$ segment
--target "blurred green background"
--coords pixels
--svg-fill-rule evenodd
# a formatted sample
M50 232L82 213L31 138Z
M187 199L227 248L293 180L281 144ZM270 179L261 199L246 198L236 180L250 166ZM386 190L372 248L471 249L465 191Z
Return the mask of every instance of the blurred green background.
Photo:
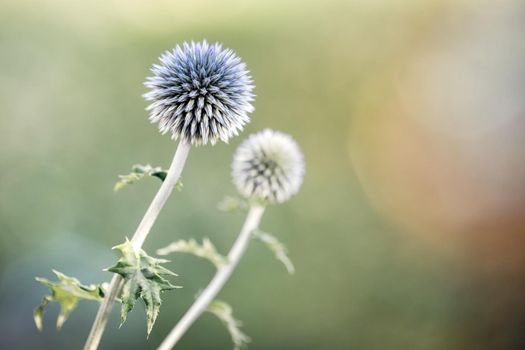
M298 271L291 277L262 245L254 243L219 298L230 303L252 341L249 349L525 349L525 303L523 299L525 268L525 66L525 7L521 1L358 0L176 1L82 1L60 0L28 1L3 0L0 5L0 349L81 349L98 306L93 302L82 302L59 333L54 327L58 307L53 304L45 316L43 333L36 331L31 313L47 290L33 279L36 275L51 278L52 267L87 283L109 280L111 276L101 270L116 261L110 248L132 234L160 183L152 178L113 194L114 181L136 163L168 166L176 144L147 122L142 83L161 53L186 40L220 41L241 56L251 70L256 86L256 110L245 132L228 145L193 148L183 174L184 190L172 196L144 246L149 253L177 239L209 237L223 253L229 249L244 217L220 212L215 207L223 196L236 194L229 177L232 152L247 134L269 127L292 134L306 155L307 171L302 191L287 204L269 207L261 228L278 236L287 246ZM154 349L212 276L213 267L188 255L174 256L169 267L181 275L175 280L185 288L167 295L151 337L147 340L142 305L138 306L118 330L118 312L114 311L100 349ZM229 335L216 318L205 313L181 341L180 349L231 349Z

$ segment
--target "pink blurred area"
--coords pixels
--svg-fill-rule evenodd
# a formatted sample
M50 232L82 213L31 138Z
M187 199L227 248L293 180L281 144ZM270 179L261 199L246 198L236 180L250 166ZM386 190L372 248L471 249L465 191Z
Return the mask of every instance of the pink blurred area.
M525 65L525 44L523 40L525 7L521 1L468 2L461 6L453 6L445 10L418 35L413 49L394 58L390 68L379 74L362 90L351 128L350 156L367 194L376 208L403 229L431 242L438 249L457 249L479 269L495 269L525 275Z
M523 293L525 286L525 43L525 4L521 1L504 0L455 3L444 10L415 36L415 46L393 58L390 67L380 72L362 89L351 125L349 149L350 158L366 194L373 206L396 227L405 240L424 241L442 256L450 256L468 271L467 288L475 292L472 297L482 306L476 311L471 332L480 344L471 344L472 348L516 348L509 345L509 330L519 331L525 312Z

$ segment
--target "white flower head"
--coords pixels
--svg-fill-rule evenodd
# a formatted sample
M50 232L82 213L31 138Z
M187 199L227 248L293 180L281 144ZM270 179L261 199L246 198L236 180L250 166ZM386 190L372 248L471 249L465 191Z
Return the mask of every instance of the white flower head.
M305 170L302 152L291 136L277 131L267 129L258 133L250 135L238 148L235 152L232 167L233 182L242 195L247 198L266 201L270 203L281 203L286 201L299 190L303 180Z
M158 123L161 133L172 132L172 139L180 139L194 145L214 144L219 140L226 142L233 136L237 135L250 120L249 113L253 112L253 83L246 66L232 50L222 48L221 44L217 43L211 45L205 41L187 43L165 52L160 58L160 63L152 66L153 76L147 78L145 86L151 90L143 96L152 103L147 107L151 122Z

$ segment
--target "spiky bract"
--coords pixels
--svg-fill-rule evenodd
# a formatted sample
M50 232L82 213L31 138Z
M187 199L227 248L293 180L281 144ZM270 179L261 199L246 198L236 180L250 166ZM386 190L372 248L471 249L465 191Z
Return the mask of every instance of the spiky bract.
M146 108L150 114L150 121L158 123L161 133L171 132L173 139L180 139L193 145L214 144L219 140L226 142L241 131L246 123L250 120L248 114L253 112L252 80L246 66L232 50L222 48L221 44L217 43L211 45L205 41L187 43L165 52L160 58L160 63L152 66L153 76L147 78L145 85L151 90L143 96L152 103Z
M289 135L276 131L267 129L261 132L251 135L239 146L235 153L232 168L233 181L240 193L245 197L275 203L280 203L286 201L299 190L303 180L304 172L304 161L303 156L297 144Z

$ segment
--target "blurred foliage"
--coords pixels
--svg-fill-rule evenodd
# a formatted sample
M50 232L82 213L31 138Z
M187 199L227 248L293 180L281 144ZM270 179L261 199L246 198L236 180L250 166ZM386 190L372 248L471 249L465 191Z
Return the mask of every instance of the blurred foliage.
M39 330L43 330L43 322L42 320L45 309L49 303L55 301L60 304L60 312L56 322L57 329L61 329L64 323L68 319L69 315L76 307L79 301L83 299L101 302L105 296L104 288L100 285L83 285L75 278L67 276L60 272L52 270L58 279L57 283L47 279L37 277L36 280L45 285L51 290L51 295L44 296L40 305L34 310L34 320L36 325Z
M168 255L174 253L186 253L194 255L194 256L206 259L212 263L217 269L225 264L227 258L218 253L215 247L211 241L207 238L203 238L203 243L199 244L196 240L192 239L188 240L179 240L171 243L167 246L163 248L157 250L157 255Z
M153 167L149 164L145 165L141 165L137 164L132 167L131 173L124 175L119 175L119 181L115 184L114 189L115 192L148 176L152 177L156 177L163 181L164 181L167 175L167 171L162 169L161 167ZM180 191L182 188L182 184L179 180L177 183L177 187Z
M234 346L233 350L241 350L241 348L245 348L250 341L251 341L249 337L240 330L240 326L242 326L242 322L234 318L233 314L233 310L231 306L223 301L215 300L207 307L207 311L213 314L219 318L229 332L233 342Z
M295 268L291 260L288 255L288 250L284 244L278 240L278 238L271 234L257 229L253 233L253 238L261 242L274 254L275 258L283 264L289 274L293 274L295 272Z

